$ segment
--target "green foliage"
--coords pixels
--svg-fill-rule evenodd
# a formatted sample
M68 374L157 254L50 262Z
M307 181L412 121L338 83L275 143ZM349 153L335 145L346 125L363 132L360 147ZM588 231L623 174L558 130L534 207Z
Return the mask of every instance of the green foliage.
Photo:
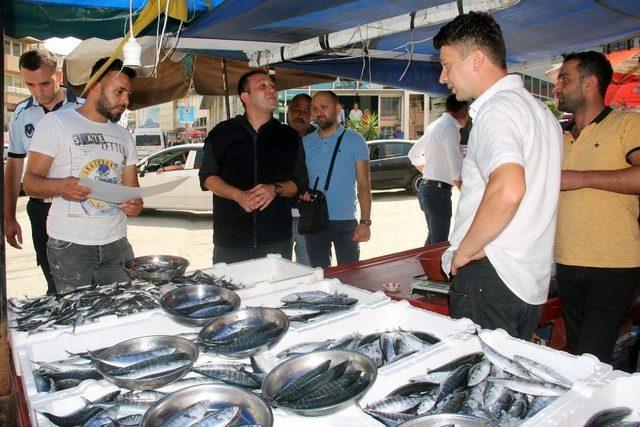
M378 126L378 118L377 114L372 112L368 116L364 117L360 120L352 119L346 119L345 126L349 129L353 130L362 135L365 140L368 141L374 140L378 138L380 133L380 130Z
M546 101L546 104L551 111L557 119L561 118L563 113L560 111L558 106L556 102L551 100L547 100L549 101Z

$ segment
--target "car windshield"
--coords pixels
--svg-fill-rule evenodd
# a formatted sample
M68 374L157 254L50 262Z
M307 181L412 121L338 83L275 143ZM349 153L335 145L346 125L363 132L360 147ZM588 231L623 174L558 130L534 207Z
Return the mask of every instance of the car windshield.
M179 164L184 165L188 154L188 150L171 150L173 151L162 152L152 156L150 156L146 163L141 166L148 172L153 172L162 167Z

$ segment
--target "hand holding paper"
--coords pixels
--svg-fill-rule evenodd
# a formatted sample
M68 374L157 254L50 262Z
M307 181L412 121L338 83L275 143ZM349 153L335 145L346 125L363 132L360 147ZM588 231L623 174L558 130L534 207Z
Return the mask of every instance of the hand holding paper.
M113 184L82 177L78 179L80 185L91 188L92 192L89 194L89 198L116 203L123 203L136 200L170 191L177 187L189 178L186 177L165 183L153 186L145 187L130 187Z

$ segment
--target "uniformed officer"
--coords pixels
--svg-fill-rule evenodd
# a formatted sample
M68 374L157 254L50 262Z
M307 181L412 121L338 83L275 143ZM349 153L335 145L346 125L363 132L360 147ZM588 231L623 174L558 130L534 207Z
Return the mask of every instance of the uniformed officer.
M16 219L16 209L25 158L29 149L34 131L38 123L47 113L60 109L77 108L83 104L84 100L75 96L72 92L61 86L62 74L58 67L57 60L54 54L44 49L26 51L19 59L19 67L23 80L32 95L17 106L10 122L8 154L4 177L4 223L7 242L16 249L21 249L22 241L22 230ZM31 222L32 236L38 265L40 265L47 282L47 293L55 293L56 290L47 259L47 242L46 221L51 203L51 199L38 199L30 196L27 206L27 212Z

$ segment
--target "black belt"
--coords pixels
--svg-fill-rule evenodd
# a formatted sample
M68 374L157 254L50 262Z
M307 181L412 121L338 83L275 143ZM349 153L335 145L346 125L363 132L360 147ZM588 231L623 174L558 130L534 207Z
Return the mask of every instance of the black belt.
M441 181L431 180L425 180L425 185L427 186L439 188L450 189L452 188L452 185Z
M30 197L30 200L37 202L42 203L50 204L52 201L52 199L41 199L33 197Z

